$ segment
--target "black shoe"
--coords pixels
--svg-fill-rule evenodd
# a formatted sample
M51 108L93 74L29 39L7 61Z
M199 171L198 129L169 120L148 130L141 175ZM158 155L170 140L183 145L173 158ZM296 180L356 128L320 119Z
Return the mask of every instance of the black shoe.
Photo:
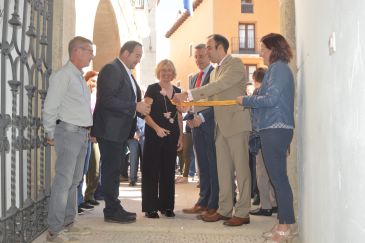
M272 211L273 214L278 212L278 207L272 207L271 211Z
M148 211L150 212L145 212L145 216L148 218L159 218L159 216L157 212L158 211Z
M136 217L136 213L126 211L120 204L119 210L118 211L122 214L124 215Z
M93 199L92 199L85 201L85 202L91 205L96 206L100 205L101 204L97 201Z
M252 210L249 212L251 215L260 216L271 216L272 214L272 210L270 209L262 209L261 207L254 210Z
M84 202L80 204L79 207L82 208L82 209L87 211L95 209L93 208L95 207L91 205L88 203Z
M104 215L104 220L105 222L116 223L132 223L136 221L136 218L132 216L130 216L124 215L119 212L117 212L112 215Z
M162 215L163 214L167 217L175 217L175 215L173 211L174 210L168 209L164 210L162 210L160 211Z
M134 187L132 186L136 186L136 182L135 181L131 181L129 184L129 186Z
M255 205L259 205L260 203L260 198L258 194L254 194L256 195L254 196L252 204Z
M78 215L84 215L85 214L83 209L79 207L78 208Z

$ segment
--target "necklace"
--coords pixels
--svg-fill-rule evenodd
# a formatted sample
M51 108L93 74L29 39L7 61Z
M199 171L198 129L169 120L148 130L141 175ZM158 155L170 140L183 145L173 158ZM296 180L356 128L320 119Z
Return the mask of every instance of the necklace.
M166 99L167 93L165 89L161 88L160 94L162 95L164 100L165 110L166 112L163 113L164 117L172 124L173 124L177 115L177 111L175 111L175 113L172 117L172 112L167 110L167 104ZM173 97L175 92L173 88L172 98Z

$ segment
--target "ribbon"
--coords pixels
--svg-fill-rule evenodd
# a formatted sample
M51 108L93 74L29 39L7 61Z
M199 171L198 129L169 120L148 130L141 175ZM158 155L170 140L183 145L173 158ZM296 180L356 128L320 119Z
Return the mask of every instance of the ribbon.
M172 104L178 106L184 107L191 106L224 106L235 105L239 104L237 100L231 100L213 101L201 101L183 102L175 102L172 100L171 99Z

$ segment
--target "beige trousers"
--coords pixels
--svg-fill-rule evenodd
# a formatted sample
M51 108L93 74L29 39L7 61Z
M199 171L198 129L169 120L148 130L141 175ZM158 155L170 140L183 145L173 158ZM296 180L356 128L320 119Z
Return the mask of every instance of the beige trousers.
M277 206L276 201L275 193L267 173L262 154L261 149L260 149L256 157L256 170L257 184L259 191L261 206L264 209L270 209Z
M220 130L218 124L216 127L216 143L217 163L219 186L219 208L217 212L222 215L228 217L232 217L232 215L239 217L245 217L249 216L251 188L251 179L249 165L248 142L249 131L242 132L230 137L224 137ZM239 197L235 205L233 205L234 189L234 182L236 178Z

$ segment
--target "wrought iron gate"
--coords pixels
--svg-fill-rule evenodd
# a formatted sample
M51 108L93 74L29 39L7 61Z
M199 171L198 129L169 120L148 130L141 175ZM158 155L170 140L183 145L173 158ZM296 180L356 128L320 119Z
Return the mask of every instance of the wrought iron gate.
M47 214L47 206L50 189L50 151L45 142L44 131L42 125L42 109L48 85L48 79L51 73L52 53L52 18L53 0L0 0L0 24L2 28L0 35L0 68L1 86L0 98L1 102L0 111L0 236L0 242L30 242L47 228L46 218Z

